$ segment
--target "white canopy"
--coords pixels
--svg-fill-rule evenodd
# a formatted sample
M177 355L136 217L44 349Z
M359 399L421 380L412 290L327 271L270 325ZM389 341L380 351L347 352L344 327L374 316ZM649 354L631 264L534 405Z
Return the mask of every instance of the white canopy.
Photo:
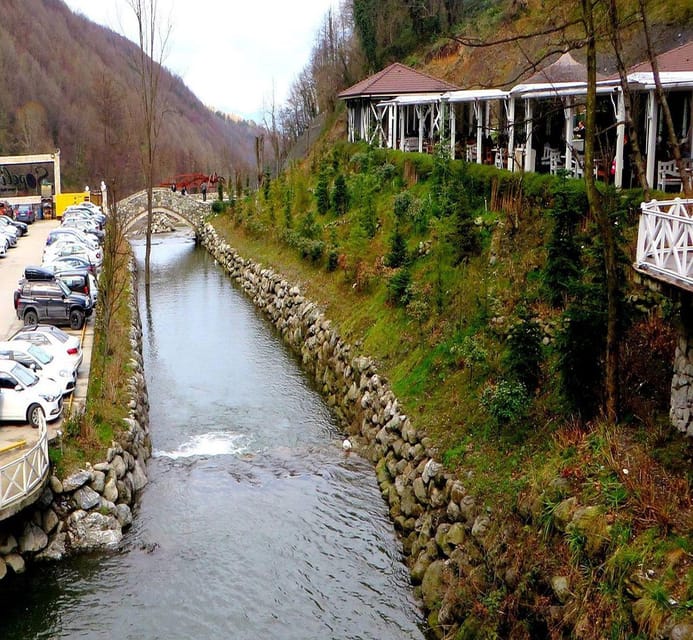
M693 71L684 71L682 72L660 72L660 82L664 88L674 88L678 87L685 88L693 88ZM640 85L645 89L655 89L654 74L650 71L645 72L638 72L629 74L628 79L629 83L636 83Z
M465 90L451 91L444 94L444 99L449 102L470 102L480 100L492 100L497 99L499 100L507 98L509 92L498 89L479 89L475 90Z

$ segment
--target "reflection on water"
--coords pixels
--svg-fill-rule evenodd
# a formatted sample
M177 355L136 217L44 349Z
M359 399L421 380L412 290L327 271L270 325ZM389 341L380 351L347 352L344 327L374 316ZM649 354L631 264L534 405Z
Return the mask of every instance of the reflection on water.
M420 615L410 592L399 549L370 465L356 456L342 453L339 434L329 412L280 340L206 253L184 238L174 238L153 247L150 295L139 286L154 455L148 466L150 482L143 493L134 524L121 551L42 567L0 589L0 638L253 638L292 640L422 638ZM135 247L137 256L143 260L143 246Z

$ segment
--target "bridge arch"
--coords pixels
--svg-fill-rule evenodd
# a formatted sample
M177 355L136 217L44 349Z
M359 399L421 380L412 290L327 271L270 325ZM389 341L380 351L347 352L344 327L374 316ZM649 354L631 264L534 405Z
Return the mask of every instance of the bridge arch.
M153 214L159 213L168 215L178 221L191 227L197 234L205 218L211 211L211 202L204 202L199 200L193 195L182 195L167 188L154 188L152 195L152 208ZM123 229L126 234L130 232L138 222L146 218L147 214L147 192L143 190L132 195L118 202L117 207L118 214L123 218Z

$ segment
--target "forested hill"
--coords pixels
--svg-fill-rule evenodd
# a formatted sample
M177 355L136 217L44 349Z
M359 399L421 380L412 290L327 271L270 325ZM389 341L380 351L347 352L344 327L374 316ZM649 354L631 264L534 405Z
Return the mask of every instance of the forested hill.
M50 152L57 148L61 150L64 189L80 188L85 184L97 183L108 174L115 177L122 193L142 186L139 156L136 80L134 57L139 49L127 39L72 12L61 0L3 0L0 27L0 155ZM165 112L158 149L155 180L160 181L178 173L215 171L227 177L239 170L246 174L255 163L254 141L260 130L255 123L237 120L210 110L188 89L180 78L165 71L162 88Z

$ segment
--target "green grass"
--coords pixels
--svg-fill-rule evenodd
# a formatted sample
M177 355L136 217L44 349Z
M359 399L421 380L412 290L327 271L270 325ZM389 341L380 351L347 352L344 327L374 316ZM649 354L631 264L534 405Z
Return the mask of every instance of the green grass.
M337 154L349 183L363 189L364 179L354 179L354 156L372 167L387 161L400 173L372 191L380 226L371 240L353 231L360 214L354 206L343 216L316 216L324 242L336 244L339 268L328 273L325 259L312 263L282 241L282 189L291 184L301 196L293 201L294 230L303 212L296 205L316 207L309 194L315 183L308 166L321 164L317 159L291 169L285 178L273 181L270 203L262 197L252 204L253 229L261 224L265 230L260 237L240 221L249 215L242 207L214 218L214 226L240 254L275 269L316 301L357 354L371 355L417 428L429 436L449 470L458 475L477 503L513 523L513 508L524 498L535 498L545 506L537 521L528 523L524 543L532 545L533 562L557 573L578 571L574 592L596 609L605 629L613 628L613 637L637 637L629 614L630 600L623 592L634 568L651 566L662 579L663 591L684 602L692 598L677 533L683 529L680 514L690 513L690 494L673 473L684 468L687 449L630 426L614 429L599 422L584 424L571 415L556 383L555 353L546 346L539 391L530 398L525 415L513 424L498 426L480 402L483 389L507 376L504 363L507 333L521 305L543 320L560 326L560 313L547 303L543 275L549 219L543 207L553 182L550 176L531 177L523 209L518 213L483 209L484 188L498 178L500 191L517 189L517 175L499 175L493 168L473 165L465 169L483 251L455 266L443 239L451 231L452 219L430 219L430 177L434 165L432 157L340 144ZM412 171L419 179L410 187L415 211L404 225L411 262L413 301L403 309L387 302L387 282L393 272L384 265L394 221L394 197ZM553 508L567 496L575 496L581 505L596 506L608 524L608 541L597 555L586 556L586 535L576 530L568 536L558 535L552 523ZM481 608L496 601L497 591L479 595ZM623 467L642 469L642 474L623 475ZM661 602L657 592L651 596L656 614ZM665 468L651 456L659 453ZM526 555L525 547L512 552Z

